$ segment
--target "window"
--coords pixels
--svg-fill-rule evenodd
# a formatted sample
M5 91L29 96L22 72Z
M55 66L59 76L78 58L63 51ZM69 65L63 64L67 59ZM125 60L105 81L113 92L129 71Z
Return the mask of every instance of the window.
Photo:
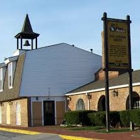
M7 108L6 113L6 123L9 124L10 124L10 107L9 103L7 103L7 107L6 110Z
M0 125L2 122L2 105L0 105Z
M139 97L133 97L133 108L136 109L140 108L140 101Z
M132 92L132 108L135 109L140 109L140 97L138 93L136 92ZM126 108L128 111L129 107L129 95L127 98L126 104Z
M16 105L16 125L21 125L21 106L18 102Z
M0 68L0 91L4 90L3 89L3 84L2 80L3 80L2 68Z
M13 84L12 77L12 62L8 64L8 84L9 88L12 88L12 82Z
M0 92L3 91L4 80L5 74L5 68L3 67L4 68L0 68Z
M8 65L8 86L9 88L13 88L13 82L14 76L15 66L16 62L10 62Z
M79 99L76 105L76 110L85 110L85 107L83 99Z

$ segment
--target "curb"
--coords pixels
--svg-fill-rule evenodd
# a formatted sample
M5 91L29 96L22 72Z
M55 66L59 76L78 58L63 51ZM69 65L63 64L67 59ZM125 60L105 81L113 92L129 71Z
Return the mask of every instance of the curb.
M59 135L60 137L66 140L103 140L103 139L89 138L79 137L71 136L63 135Z
M3 131L11 132L15 133L19 133L23 134L32 135L41 134L41 133L33 131L24 130L18 129L5 128L1 128L0 126L0 130Z
M1 128L0 126L0 131L5 131L15 133L19 133L23 134L32 135L42 134L43 133L28 130L15 129L7 128ZM74 136L62 135L57 134L58 136L66 140L104 140L102 139L90 138L78 137ZM50 134L52 133L47 133Z

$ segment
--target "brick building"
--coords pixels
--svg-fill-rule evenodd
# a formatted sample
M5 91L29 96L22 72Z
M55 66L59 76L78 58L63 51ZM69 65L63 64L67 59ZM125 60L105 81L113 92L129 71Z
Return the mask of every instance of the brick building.
M66 94L67 99L68 103L68 109L73 110L89 110L104 111L105 109L105 87L104 72L101 70L100 70L95 73L95 80L92 82L82 86ZM109 71L109 79L110 77L109 84L109 100L110 110L112 111L116 111L125 110L129 109L129 87L128 82L129 84L128 77L128 73L123 73L115 72L111 71L110 73ZM132 97L133 103L133 108L140 108L140 98L139 100L140 92L140 70L135 70L137 71L133 71L132 75L133 89Z
M37 43L38 33L33 32L28 15L27 14L23 26L22 31L15 36L17 40L17 49L11 57L5 58L4 62L0 63L0 125L18 126L22 126L26 127L31 126L39 126L60 124L64 117L64 113L66 110L66 102L65 93L90 82L96 78L94 74L101 66L101 56L78 48L73 45L71 45L64 43L57 44L40 48L38 48ZM23 46L23 41L26 43Z

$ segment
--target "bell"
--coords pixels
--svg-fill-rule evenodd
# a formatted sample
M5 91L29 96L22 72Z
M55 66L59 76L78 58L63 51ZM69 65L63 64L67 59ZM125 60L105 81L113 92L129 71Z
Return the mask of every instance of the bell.
M26 40L23 46L30 46L30 45L28 40Z

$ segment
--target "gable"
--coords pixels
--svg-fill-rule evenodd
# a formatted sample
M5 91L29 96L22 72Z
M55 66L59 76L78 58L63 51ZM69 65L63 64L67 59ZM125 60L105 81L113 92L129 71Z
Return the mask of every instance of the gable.
M53 96L61 96L65 93L73 89L89 82L93 81L94 77L94 73L101 67L101 56L94 54L64 43L60 44L59 44L42 48L31 51L26 52L26 56L25 61L23 72L21 87L20 95L23 96L47 96L49 93Z

